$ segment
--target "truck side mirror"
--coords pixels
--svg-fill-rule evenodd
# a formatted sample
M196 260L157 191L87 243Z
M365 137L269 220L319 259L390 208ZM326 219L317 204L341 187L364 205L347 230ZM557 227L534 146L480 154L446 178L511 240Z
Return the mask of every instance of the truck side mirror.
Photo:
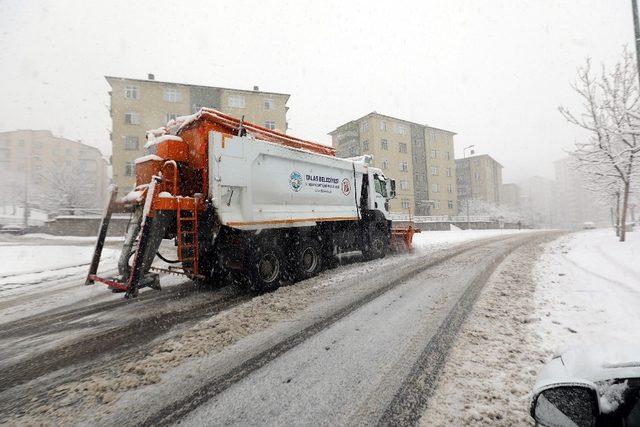
M587 384L574 384L559 384L546 388L534 395L531 407L531 415L541 426L556 426L560 427L569 426L594 426L600 411L598 401L597 392L594 387Z
M394 199L396 196L396 183L394 179L391 179L389 180L390 184L390 188L389 195L391 199Z

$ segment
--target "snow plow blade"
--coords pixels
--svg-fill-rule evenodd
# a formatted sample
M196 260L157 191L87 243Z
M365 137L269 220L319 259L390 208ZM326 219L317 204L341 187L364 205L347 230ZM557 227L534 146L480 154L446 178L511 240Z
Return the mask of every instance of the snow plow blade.
M396 227L392 228L391 233L391 237L390 246L392 251L397 252L411 252L413 249L412 243L413 235L420 232L420 230L413 227L410 223L407 227Z

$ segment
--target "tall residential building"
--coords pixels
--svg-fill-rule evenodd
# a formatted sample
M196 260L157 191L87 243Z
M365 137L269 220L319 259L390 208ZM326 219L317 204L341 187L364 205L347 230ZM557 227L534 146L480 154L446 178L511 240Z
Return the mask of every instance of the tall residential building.
M554 162L556 180L558 197L558 225L566 228L575 229L581 227L583 223L587 221L605 224L609 223L609 213L606 207L598 203L595 197L585 188L583 179L577 170L574 161L571 157L567 157Z
M111 135L112 151L113 179L121 194L132 188L135 182L135 159L143 155L146 131L164 126L167 122L177 117L194 113L205 107L213 108L239 118L243 116L246 120L271 129L286 131L288 126L286 117L289 94L259 91L257 85L251 90L234 89L157 81L151 73L147 80L104 76L110 86L112 129Z
M331 132L333 146L336 150L336 155L340 157L352 157L367 154L372 156L373 165L383 170L385 175L396 180L397 197L390 204L390 210L395 213L406 213L410 211L416 215L455 215L457 211L457 191L456 187L453 132L424 125L373 112L360 118L341 125Z
M462 207L467 199L472 199L479 200L496 205L501 203L500 196L500 192L502 184L502 168L504 167L489 155L477 155L455 160L458 192L458 201Z
M557 183L552 180L538 176L534 176L523 181L519 184L521 191L521 211L524 215L525 223L538 228L547 227L554 227L558 226L558 215L557 206L558 200Z
M521 205L521 193L520 189L518 185L514 183L507 183L502 185L500 192L500 201L502 205L512 210L516 211L520 209Z
M19 130L0 133L0 192L3 196L3 203L7 204L22 205L26 198L30 205L50 209L61 206L69 208L71 204L78 208L101 208L105 204L107 189L109 182L107 161L97 148L76 141L54 136L49 130Z

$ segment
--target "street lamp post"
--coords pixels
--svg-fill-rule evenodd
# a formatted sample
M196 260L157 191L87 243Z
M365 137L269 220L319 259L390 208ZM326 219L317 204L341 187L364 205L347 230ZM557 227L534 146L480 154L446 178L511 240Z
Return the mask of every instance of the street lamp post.
M471 229L470 228L469 202L470 197L472 192L472 180L471 175L470 160L467 164L466 160L464 165L468 167L468 187L466 197L466 206L467 226L467 230ZM463 149L463 159L467 160L466 159L466 150L474 147L474 145L470 145ZM469 151L473 156L474 150Z

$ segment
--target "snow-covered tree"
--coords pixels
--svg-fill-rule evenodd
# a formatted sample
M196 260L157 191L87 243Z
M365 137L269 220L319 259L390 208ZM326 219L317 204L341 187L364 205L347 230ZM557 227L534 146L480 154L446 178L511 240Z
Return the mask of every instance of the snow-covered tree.
M79 162L72 162L53 167L44 170L40 175L43 181L42 192L38 198L43 207L50 211L55 210L64 209L73 214L73 209L77 208L88 207L95 196L92 192L91 188L82 177L83 165Z
M573 155L586 179L588 188L605 199L619 192L622 204L619 214L619 231L620 241L625 241L628 204L630 191L634 185L640 171L640 95L637 70L634 58L625 48L621 59L610 73L603 67L599 76L594 76L591 70L591 60L587 59L586 64L578 70L578 82L573 86L582 101L583 110L578 116L561 106L560 111L568 121L590 132L591 136L587 141L577 143Z
M524 220L524 215L520 212L510 209L505 206L502 206L479 199L469 199L469 214L475 216L488 216L492 220L513 223ZM466 214L466 205L461 208L461 214Z

